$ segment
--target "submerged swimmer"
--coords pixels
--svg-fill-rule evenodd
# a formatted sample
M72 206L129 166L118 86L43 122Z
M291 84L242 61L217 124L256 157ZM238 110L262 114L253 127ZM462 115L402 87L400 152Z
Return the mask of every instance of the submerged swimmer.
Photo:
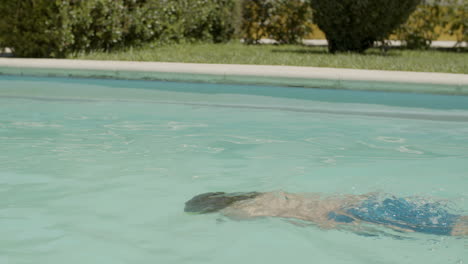
M468 235L468 217L450 213L439 203L430 203L403 198L389 197L381 197L377 194L337 196L324 197L317 194L297 194L282 192L268 192L262 193L258 192L238 193L211 192L197 195L185 203L185 212L198 213L202 214L219 212L228 217L236 219L248 219L262 217L278 217L288 219L295 219L310 222L327 229L334 228L358 227L362 223L368 223L382 225L398 231L407 232L418 232L428 234L462 236Z

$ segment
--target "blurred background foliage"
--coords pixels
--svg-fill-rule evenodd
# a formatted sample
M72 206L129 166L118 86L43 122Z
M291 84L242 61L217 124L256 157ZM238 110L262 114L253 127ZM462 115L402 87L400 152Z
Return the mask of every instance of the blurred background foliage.
M433 0L431 1L423 1L405 23L398 28L395 33L395 38L404 41L407 48L414 49L425 49L429 48L432 42L442 37L446 38L451 37L458 42L468 41L468 0Z
M332 53L339 52L355 52L362 53L367 49L373 47L375 42L379 41L383 42L398 26L405 22L421 1L419 0L394 0L390 1L386 0L311 0L311 4L313 8L313 20L325 34L328 42L329 51Z
M245 44L257 44L263 37L275 40L280 44L298 44L305 38L319 38L343 35L345 40L369 31L380 32L378 39L387 38L400 39L408 48L421 49L429 48L431 41L442 38L451 38L460 42L468 40L467 23L468 0L434 0L430 1L408 0L399 0L403 2L416 1L420 3L407 20L403 17L401 26L386 27L384 31L378 28L387 23L385 14L394 14L389 9L399 7L387 3L369 5L370 0L348 0L349 5L343 9L343 13L336 13L322 17L325 22L318 26L312 22L318 22L321 5L316 3L324 2L330 10L344 2L339 0L318 1L314 0L85 0L0 0L0 47L10 47L16 56L25 57L63 57L74 53L96 51L109 51L150 42L160 45L174 43L200 42L217 43L227 42L233 39L243 39ZM374 13L381 14L372 20L362 17L358 27L339 31L339 27L347 26L346 20L353 12L360 15ZM342 25L338 25L335 21L343 21Z
M76 0L0 0L0 36L2 45L11 48L16 56L25 57L63 57L69 53L96 50L109 51L118 48L141 44L145 42L154 41L161 43L189 41L207 41L216 43L229 41L235 34L240 22L240 3L235 0L88 0L84 1Z
M275 40L280 44L296 44L301 42L306 36L312 32L312 25L311 21L312 15L312 10L309 1L299 0L245 0L242 4L242 12L243 16L242 23L242 32L245 43L250 44L258 44L261 38L269 38Z

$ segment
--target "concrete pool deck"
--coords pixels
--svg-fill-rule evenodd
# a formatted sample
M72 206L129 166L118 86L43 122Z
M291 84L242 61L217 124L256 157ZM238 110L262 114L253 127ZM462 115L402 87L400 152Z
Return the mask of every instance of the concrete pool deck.
M108 61L80 60L54 59L34 59L0 58L0 75L48 76L90 78L106 78L198 82L290 86L298 87L344 89L428 93L463 95L468 95L468 74L433 73L371 70L285 66L217 64L170 63L158 62Z

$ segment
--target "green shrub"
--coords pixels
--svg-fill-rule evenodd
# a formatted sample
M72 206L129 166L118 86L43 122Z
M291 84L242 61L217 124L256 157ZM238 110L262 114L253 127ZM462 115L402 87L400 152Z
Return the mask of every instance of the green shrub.
M458 0L432 0L432 1L424 3L418 6L416 10L409 18L407 22L398 28L397 33L398 38L404 41L407 48L414 49L425 49L429 48L432 42L440 37L442 34L455 35L458 41L466 41L468 37L467 26L468 28L468 20L466 16L468 6L467 3L463 4Z
M211 9L210 15L208 17L208 23L210 26L210 34L212 37L214 43L226 42L234 37L238 37L240 35L241 19L241 0L214 0L214 5Z
M163 30L163 35L162 39L177 42L182 40L193 41L211 41L216 43L229 41L234 36L238 24L238 10L237 0L175 0L162 4L162 10L166 19Z
M249 44L258 44L262 37L266 37L266 28L270 18L271 9L273 8L273 1L269 0L243 0L242 3L242 31L244 39L244 43Z
M442 32L441 29L446 26L446 21L444 11L444 7L440 5L443 0L434 0L429 3L424 3L419 5L416 10L403 25L398 28L397 33L398 38L405 43L407 48L414 49L426 49L430 47L432 41L438 38Z
M452 5L448 12L448 16L450 17L449 24L450 25L448 33L453 36L456 36L458 43L464 42L468 42L468 0L462 0L462 4ZM456 0L451 0L454 1Z
M244 0L242 6L243 22L242 27L244 38L244 42L248 44L258 44L262 37L267 37L275 40L281 44L295 44L300 42L306 35L312 31L312 27L308 22L311 18L311 11L310 6L307 1L303 0Z
M69 29L70 21L65 17L66 9L63 9L61 1L41 0L18 1L0 0L0 37L3 45L12 49L15 55L19 56L42 57L62 57L66 52L73 39Z
M69 4L68 12L71 23L71 32L74 39L71 50L76 51L87 51L96 49L109 50L124 44L125 37L129 32L126 23L126 12L123 0L88 0Z
M274 2L270 15L269 22L266 27L266 32L268 36L281 44L296 44L301 42L306 35L312 32L312 28L310 23L308 23L312 17L310 5L307 1L301 0L278 0Z
M191 41L198 41L225 42L234 36L236 23L235 10L238 5L237 0L88 0L84 1L72 0L24 0L20 1L0 0L0 38L3 46L12 48L15 55L22 57L63 57L70 53L83 51L100 50L108 51L113 49L135 45L150 41L170 42Z
M375 41L382 40L389 36L392 31L401 24L405 22L409 16L415 9L420 0L320 0L311 0L311 4L314 11L313 16L314 21L325 34L328 41L328 45L330 53L351 51L352 52L363 52L367 49L373 46Z

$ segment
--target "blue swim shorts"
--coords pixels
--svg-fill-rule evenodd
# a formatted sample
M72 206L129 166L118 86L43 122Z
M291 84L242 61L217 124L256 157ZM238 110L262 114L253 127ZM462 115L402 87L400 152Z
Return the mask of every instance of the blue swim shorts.
M347 215L334 212L328 214L329 219L342 223L351 223L356 219L367 222L391 226L423 233L439 235L450 235L455 224L460 216L458 215L449 213L443 206L437 203L417 203L401 198L387 198L382 201L373 198L366 200L356 207L344 209Z

